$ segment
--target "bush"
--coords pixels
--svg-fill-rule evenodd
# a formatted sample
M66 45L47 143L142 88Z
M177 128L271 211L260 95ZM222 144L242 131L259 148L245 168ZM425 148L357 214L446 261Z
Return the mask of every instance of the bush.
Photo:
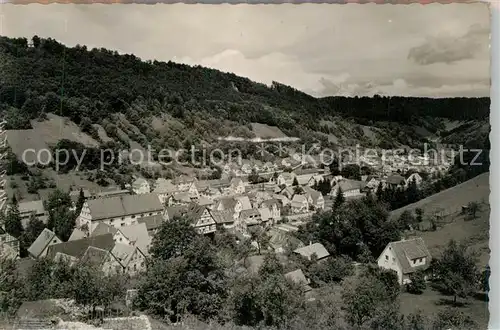
M409 276L411 283L407 284L407 291L411 293L417 294L421 294L426 288L426 282L424 273L421 271L417 271L413 273Z

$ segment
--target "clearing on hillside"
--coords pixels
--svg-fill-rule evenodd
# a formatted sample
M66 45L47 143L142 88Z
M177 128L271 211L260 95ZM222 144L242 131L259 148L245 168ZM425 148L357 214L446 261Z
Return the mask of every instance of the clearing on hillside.
M395 210L391 212L391 218L398 218L405 210L413 211L417 208L420 208L424 210L425 214L431 214L437 212L441 212L444 214L450 214L461 210L462 206L466 205L470 202L484 202L488 203L490 191L489 178L489 171L451 188L445 190L421 200L417 202Z

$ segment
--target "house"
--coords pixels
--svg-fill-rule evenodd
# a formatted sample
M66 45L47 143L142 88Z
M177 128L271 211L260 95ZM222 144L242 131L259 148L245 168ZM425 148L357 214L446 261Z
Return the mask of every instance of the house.
M406 181L404 177L398 174L391 174L386 180L386 184L393 187L404 186L406 183Z
M122 265L125 272L132 276L145 269L146 256L139 247L132 245L117 243L112 247L111 253L120 263Z
M53 261L65 260L73 264L80 260L90 246L108 251L112 250L115 244L113 238L113 234L110 233L93 237L87 237L82 239L49 245L47 250L46 257Z
M185 191L186 192L178 192L174 193L168 197L166 199L166 203L164 203L168 206L185 205L186 205L190 204L193 200L189 192Z
M285 196L289 199L292 199L295 193L294 187L292 186L287 186L279 193L284 196Z
M246 209L248 210L243 210L240 214L239 218L235 222L235 227L241 232L247 234L249 229L252 227L258 226L262 224L262 220L261 215L258 209Z
M325 207L325 202L324 198L320 192L313 189L309 187L303 187L304 191L307 196L309 204L314 207L315 210L323 210Z
M104 223L99 223L90 236L96 236L103 235L109 233L113 234L113 238L115 242L128 245L133 245L139 247L144 254L148 255L149 248L151 244L151 237L150 237L145 223L139 223L128 226L117 228Z
M366 186L368 189L375 190L378 188L381 182L381 180L380 179L376 177L372 177L368 176L367 180L364 182L366 182Z
M70 241L84 238L88 236L87 233L78 228L75 228L69 238L68 241Z
M46 211L42 200L32 201L22 202L18 203L18 208L21 219L21 222L24 228L26 228L28 224L30 217L33 215L41 221L46 224L48 219L48 215Z
M276 199L270 199L263 201L260 205L260 207L265 207L269 209L271 218L274 222L278 221L281 217L281 212L280 201Z
M431 262L431 255L423 239L419 237L413 239L403 240L395 242L389 242L377 260L378 266L384 269L393 270L397 273L399 284L401 285L410 283L409 275L418 270L426 270L429 266Z
M146 225L146 228L150 237L153 237L159 229L165 220L167 211L165 214L166 215L160 214L149 216L142 217L138 219L138 223L140 224L142 223Z
M288 186L292 186L294 181L294 178L297 176L292 172L283 172L279 174L276 180L276 181L279 186L283 185Z
M5 258L8 259L17 259L19 256L20 249L20 245L19 240L9 234L5 232L4 233L0 226L0 256Z
M188 176L184 175L186 176L180 176L175 178L171 181L173 185L177 186L178 190L181 191L186 191L190 189L190 187L194 185L194 183L198 181L195 177Z
M234 196L235 200L239 201L241 203L242 209L243 210L253 209L252 208L252 204L250 201L249 197L245 195L241 195L239 196Z
M309 286L310 282L305 276L302 270L298 269L293 271L289 272L284 275L287 279L301 286L304 293L312 290L313 289Z
M187 211L187 215L191 220L194 227L197 233L205 235L211 234L215 233L216 229L216 222L213 217L208 207L198 205L193 203L188 207Z
M194 183L194 185L197 191L198 191L198 195L204 195L200 192L205 190L205 195L206 193L212 191L221 193L226 193L230 186L230 181L227 179L217 179L213 180L201 180ZM194 190L192 188L191 193L194 193Z
M232 211L234 219L238 219L239 215L243 208L243 206L240 200L238 200L233 197L224 197L216 201L215 205L214 210L223 211Z
M269 244L276 253L284 253L288 249L294 250L301 247L304 247L304 243L302 242L294 236L289 234L289 231L279 229L279 228L274 227L269 230L269 238L270 236Z
M150 185L148 181L146 179L142 178L137 178L132 184L132 191L136 194L146 194L151 192L150 189Z
M295 214L302 213L307 213L309 210L309 204L306 196L304 195L298 195L298 194L293 196L293 198L291 202L292 213L297 213Z
M59 239L54 232L46 228L45 227L37 238L27 250L29 254L32 258L39 258L43 257L47 254L48 248L52 245L62 243L62 240Z
M362 181L353 180L349 179L345 179L338 181L329 194L335 197L338 195L339 187L343 193L345 198L352 198L364 196L364 193L361 191L366 187L366 183Z
M216 224L216 227L221 228L227 229L231 229L234 228L235 223L234 212L230 210L219 211L217 210L211 210L210 212Z
M297 176L295 177L297 181L300 186L311 186L311 187L315 184L314 180L314 176L311 174L303 174L299 175L295 175Z
M259 211L262 223L266 226L270 226L270 225L274 224L273 218L272 218L270 209L266 207L262 207L257 209Z
M129 225L136 224L138 219L142 217L156 215L164 213L164 208L157 194L153 193L148 194L134 195L129 195L116 197L95 199L86 201L77 220L77 225L80 229L84 229L91 233L100 221L118 228Z
M326 249L321 243L314 243L303 247L297 248L294 252L301 255L309 260L313 260L313 256L315 256L316 260L319 261L323 260L330 256L329 252Z
M109 275L121 273L124 271L124 267L117 258L111 251L99 248L93 246L89 246L80 259L78 264L86 265L90 264L102 270L105 274Z
M423 181L423 179L419 173L415 172L411 174L406 178L405 186L409 186L412 181L415 180L416 185L419 186Z
M241 178L232 178L230 182L230 193L236 195L245 193L245 184Z
M154 190L153 188L153 193L157 194L162 204L166 204L167 197L171 196L174 192L178 192L179 190L177 186L172 183L172 180L162 179L164 178L160 178L156 180Z
M273 197L275 199L279 201L280 201L281 205L284 207L291 204L291 200L286 196L279 194L274 194Z

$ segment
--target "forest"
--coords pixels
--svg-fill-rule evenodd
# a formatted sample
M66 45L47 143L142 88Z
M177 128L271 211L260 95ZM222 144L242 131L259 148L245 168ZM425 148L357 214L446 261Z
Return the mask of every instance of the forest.
M82 45L68 47L51 38L45 39L35 36L31 39L0 37L0 55L2 59L2 79L0 85L0 110L7 119L8 128L15 129L30 128L30 120L41 118L50 112L69 118L93 136L97 135L90 124L105 123L106 132L111 135L116 131L114 114L122 114L144 134L143 140L163 139L167 144L176 142L167 141L151 128L151 117L167 115L185 125L186 130L175 131L179 136L179 144L189 140L210 139L210 135L221 134L221 126L233 125L245 133L250 123L255 122L276 126L289 135L312 138L318 132L329 134L357 134L348 128L340 132L338 127L333 132L320 122L338 118L342 121L377 127L384 132L382 143L389 144L394 141L409 144L419 138L413 126L420 125L433 132L442 129L442 125L436 118L465 121L488 121L490 98L420 98L375 96L371 97L338 97L316 98L284 84L273 82L270 87L233 74L198 66L190 66L172 62L144 61L133 55L121 55L114 51L106 49L89 49Z

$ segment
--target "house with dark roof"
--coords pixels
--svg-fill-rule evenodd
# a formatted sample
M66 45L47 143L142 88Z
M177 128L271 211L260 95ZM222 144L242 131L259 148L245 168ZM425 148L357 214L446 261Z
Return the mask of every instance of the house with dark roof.
M234 228L235 223L234 214L231 210L226 210L222 211L216 210L210 210L210 212L216 224L216 227L228 229L230 229Z
M418 270L426 270L429 266L431 262L431 255L424 241L421 237L416 238L391 242L387 245L377 260L378 266L384 269L393 270L397 273L399 284L401 285L410 283L409 275Z
M332 188L330 195L337 196L340 188L343 193L345 198L354 198L364 196L363 190L366 186L366 182L348 179L342 179L337 182Z
M82 239L54 244L48 246L46 257L52 260L66 260L72 263L78 262L83 256L90 246L108 251L112 250L115 244L112 233L107 233L107 234L91 237L87 237Z
M111 251L91 246L89 246L79 261L79 264L87 265L91 265L97 267L102 270L106 274L114 274L123 272L125 270L123 265L120 262L111 252Z
M77 220L77 227L84 228L90 233L95 229L100 222L102 222L118 228L129 225L137 224L138 219L147 216L159 215L164 213L164 208L157 194L153 193L148 194L134 195L129 195L91 200L86 201L83 206L80 214Z
M44 228L43 230L37 238L27 250L29 254L32 258L39 258L44 257L47 253L49 246L56 244L62 243L62 241L56 235L56 234L47 228Z
M213 234L216 230L216 222L213 217L208 208L209 207L198 205L194 203L187 208L187 215L191 220L194 227L197 232L204 235Z
M405 178L402 176L398 174L393 174L386 178L386 185L393 186L391 187L405 186L406 182Z
M144 223L151 238L156 232L157 232L165 220L166 216L165 216L161 214L160 214L155 215L142 217L138 219L138 223Z

